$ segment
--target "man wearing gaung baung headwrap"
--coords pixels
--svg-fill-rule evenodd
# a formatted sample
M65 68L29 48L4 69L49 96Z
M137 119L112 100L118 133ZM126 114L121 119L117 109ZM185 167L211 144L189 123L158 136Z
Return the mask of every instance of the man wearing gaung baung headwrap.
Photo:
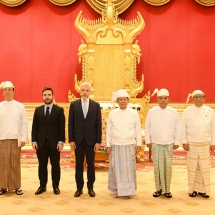
M14 190L17 195L22 195L23 191L20 189L21 185L21 174L20 159L21 147L23 147L27 141L28 131L28 124L26 111L23 104L13 99L14 95L14 86L11 81L6 81L1 83L0 88L2 92L5 99L4 101L0 102L0 120L1 124L0 129L0 171L1 175L0 186L0 195L1 195L9 191L13 191Z
M213 109L209 107L204 105L205 99L205 94L200 90L196 90L192 92L194 93L188 95L187 103L191 95L194 104L184 110L182 117L182 134L181 141L183 145L184 150L187 151L187 157L188 181L189 193L188 193L190 197L196 197L198 193L205 198L209 198L210 194L210 151L214 151L215 147L215 117Z
M113 194L114 198L118 197L123 196L130 198L135 195L136 187L136 159L135 154L139 151L142 142L142 138L140 118L136 110L128 107L129 99L128 93L124 90L119 90L113 93L112 98L112 102L117 101L119 107L111 111L108 117L107 123L106 140L106 145L110 154L109 161L109 167L108 188Z

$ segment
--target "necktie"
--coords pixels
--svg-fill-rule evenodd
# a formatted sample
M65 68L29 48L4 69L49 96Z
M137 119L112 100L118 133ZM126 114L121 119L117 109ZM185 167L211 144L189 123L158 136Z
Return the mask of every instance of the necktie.
M47 107L46 110L46 116L48 119L49 115L49 107Z
M84 100L83 101L83 110L84 118L86 118L87 112L87 107L86 102L88 101Z

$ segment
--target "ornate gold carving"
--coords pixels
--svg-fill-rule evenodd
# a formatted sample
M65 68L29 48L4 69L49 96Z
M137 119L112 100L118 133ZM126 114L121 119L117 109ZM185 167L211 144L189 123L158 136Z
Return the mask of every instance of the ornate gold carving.
M151 5L156 6L160 6L165 4L169 2L171 0L143 0L146 2Z
M50 2L56 5L61 6L66 6L71 4L75 2L77 0L49 0Z
M195 0L196 2L204 6L214 6L215 4L215 0Z
M92 89L91 98L102 101L107 101L111 100L112 92L122 88L127 90L131 98L135 98L138 94L143 91L144 85L144 79L143 74L141 81L136 81L136 64L140 62L141 50L138 44L138 40L134 41L135 37L142 31L145 25L143 18L139 12L136 19L127 21L123 20L118 17L118 12L115 8L114 3L115 1L107 0L105 10L102 11L102 17L96 20L88 20L82 17L82 11L80 12L75 21L75 27L84 37L86 42L82 41L79 47L78 52L79 62L82 63L82 78L79 82L77 79L77 75L75 73L75 89L79 92L79 84L86 80L92 84Z
M106 2L107 4L108 0L87 0L88 4L97 12L101 14L102 14L102 11L104 11L106 7ZM133 2L135 0L112 0L112 1L115 5L115 7L118 12L118 14L120 14L126 10Z
M24 3L26 0L0 0L1 3L7 6L11 7L15 7L20 5Z

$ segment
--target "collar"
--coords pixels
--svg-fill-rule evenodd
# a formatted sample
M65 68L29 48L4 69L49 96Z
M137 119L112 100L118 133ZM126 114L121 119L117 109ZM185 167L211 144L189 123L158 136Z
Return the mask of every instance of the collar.
M89 98L88 99L87 97L86 102L89 103ZM83 103L84 99L81 98L81 102Z
M44 105L45 110L48 106L50 109L51 110L53 106L53 103L52 103L49 105L44 104Z

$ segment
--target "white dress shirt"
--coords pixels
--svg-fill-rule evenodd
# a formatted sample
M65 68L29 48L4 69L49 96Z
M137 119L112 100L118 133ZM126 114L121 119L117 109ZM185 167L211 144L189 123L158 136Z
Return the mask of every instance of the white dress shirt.
M117 108L111 111L108 117L107 125L106 138L106 143L107 147L109 147L113 144L114 145L126 145L135 144L141 147L142 139L141 127L140 118L138 112L135 110L127 107L127 108L123 110L119 108Z
M177 112L174 108L168 106L164 109L163 110L160 106L156 106L156 107L151 108L148 113L146 118L145 129L145 140L146 144L154 143L156 144L160 144L164 145L169 144L179 145L180 143L180 120L179 116Z
M0 123L1 121L0 130L0 140L13 139L18 139L18 142L20 146L20 142L27 142L28 132L28 123L26 111L23 104L14 100L10 100L12 101L4 101L0 102Z
M210 141L212 145L215 145L215 115L213 109L204 105L203 104L200 108L194 105L192 105L184 110L182 117L181 132L181 140L182 144L185 144L189 142L200 143L204 143Z

